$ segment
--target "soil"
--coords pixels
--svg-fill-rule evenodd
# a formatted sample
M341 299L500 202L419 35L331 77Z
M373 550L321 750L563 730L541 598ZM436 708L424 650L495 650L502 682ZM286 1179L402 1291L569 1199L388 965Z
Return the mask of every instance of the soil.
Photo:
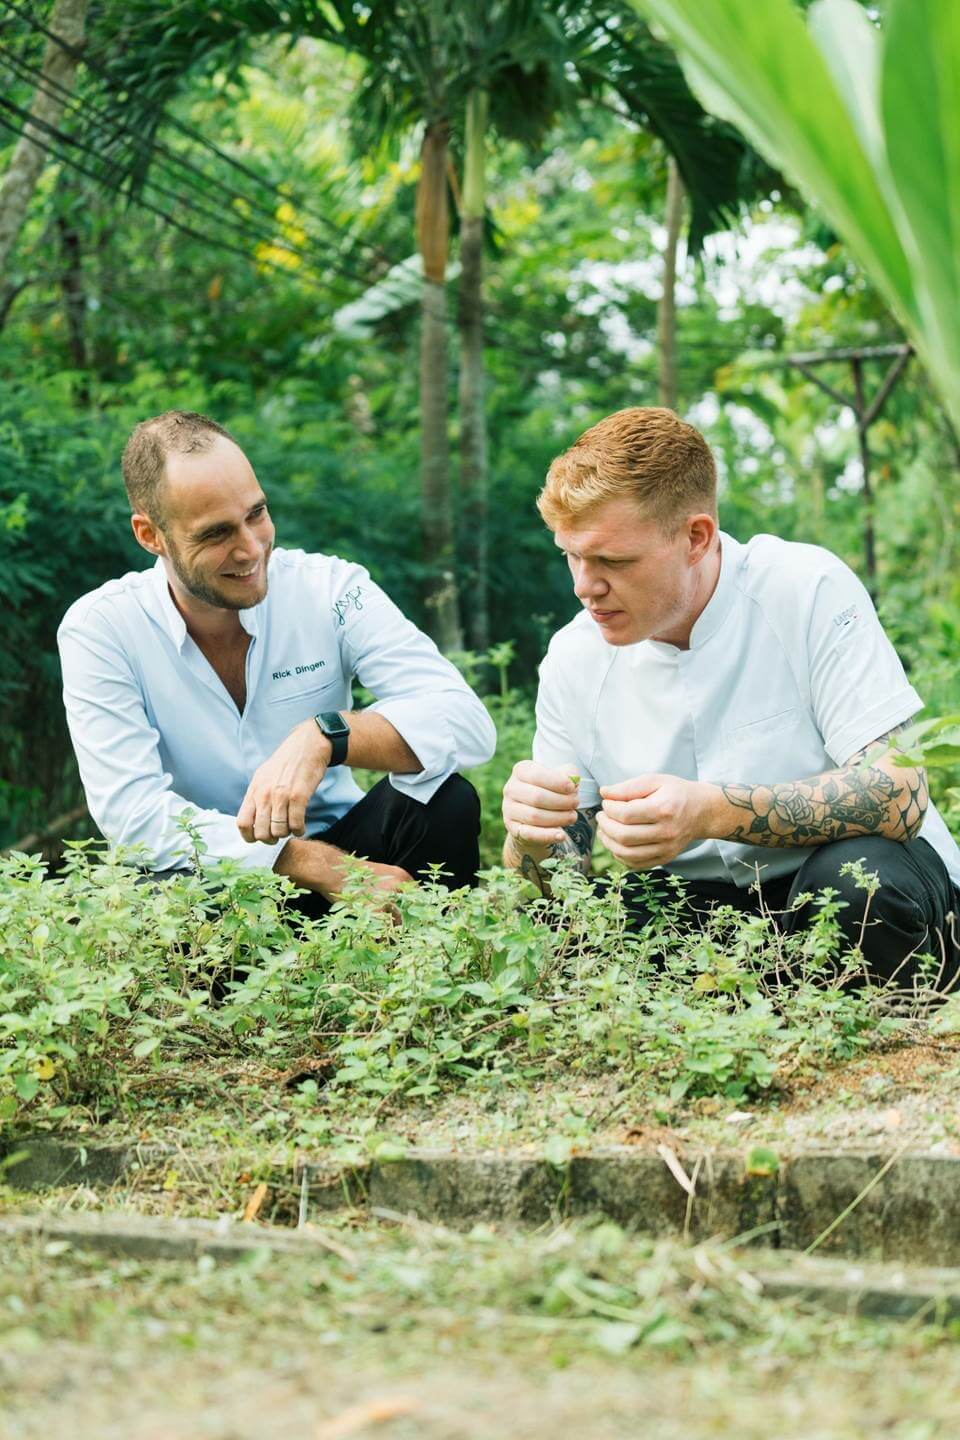
M699 1363L695 1369L666 1364L573 1363L559 1372L544 1355L521 1368L508 1356L485 1366L442 1362L379 1368L368 1360L360 1368L335 1356L304 1353L294 1337L287 1355L253 1359L239 1371L234 1356L92 1356L84 1346L56 1346L42 1358L23 1359L18 1400L0 1419L2 1440L46 1440L51 1433L69 1434L71 1440L360 1440L539 1440L546 1436L582 1436L589 1440L711 1440L715 1437L760 1440L861 1440L879 1435L894 1440L952 1440L960 1426L960 1357L909 1356L893 1373L882 1356L837 1370L811 1360L739 1366L733 1361Z
M710 1437L794 1440L951 1440L960 1430L960 1347L901 1326L894 1331L864 1326L856 1341L819 1354L809 1335L791 1335L787 1313L771 1301L769 1338L740 1353L735 1345L705 1348L684 1359L645 1348L610 1359L582 1348L576 1335L559 1337L511 1327L499 1334L498 1316L447 1314L422 1320L415 1304L394 1323L345 1316L344 1331L304 1331L293 1314L283 1320L283 1275L260 1271L248 1288L244 1314L228 1313L222 1330L211 1306L201 1312L184 1267L170 1266L158 1287L159 1264L141 1290L120 1272L115 1285L127 1317L110 1315L111 1297L89 1277L87 1307L76 1314L76 1288L85 1278L74 1274L72 1297L53 1256L32 1261L42 1283L42 1308L18 1317L6 1304L0 1328L0 1437L4 1440L44 1440L56 1433L72 1440L346 1440L538 1440L546 1435L582 1436L589 1440L706 1440Z

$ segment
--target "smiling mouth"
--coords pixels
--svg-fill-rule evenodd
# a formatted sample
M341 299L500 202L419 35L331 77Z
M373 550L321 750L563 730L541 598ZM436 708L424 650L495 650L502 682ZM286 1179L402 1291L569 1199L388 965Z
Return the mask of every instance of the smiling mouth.
M260 569L259 562L249 569L238 572L223 572L225 578L229 578L239 580L243 580L248 579Z

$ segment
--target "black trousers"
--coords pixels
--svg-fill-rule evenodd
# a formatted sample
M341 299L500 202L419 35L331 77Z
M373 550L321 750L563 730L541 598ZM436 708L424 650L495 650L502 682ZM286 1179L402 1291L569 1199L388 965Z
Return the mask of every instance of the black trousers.
M934 956L938 990L950 988L960 981L960 896L937 852L923 838L904 843L868 835L812 847L798 871L793 876L762 882L763 852L756 854L761 870L761 893L722 882L692 882L685 885L685 902L693 924L701 924L714 907L725 904L745 913L772 912L781 931L789 935L810 925L817 907L809 902L793 909L796 896L832 887L844 905L837 918L844 938L850 946L861 944L866 970L874 983L894 979L898 988L910 986L919 975L918 958L926 953ZM865 927L866 892L850 876L839 873L847 862L862 860L865 871L879 876L879 889L869 902ZM650 920L650 910L637 890L631 895L628 883L626 898L635 927ZM664 885L666 871L647 872L657 892L669 897L676 893Z
M313 833L307 838L324 841L350 854L376 862L402 867L416 879L426 878L430 865L442 865L441 883L451 889L475 885L479 863L480 802L474 787L459 774L449 777L425 805L396 791L386 778L379 781L343 817L326 830ZM317 919L330 911L330 902L317 893L298 896L293 905L303 914Z

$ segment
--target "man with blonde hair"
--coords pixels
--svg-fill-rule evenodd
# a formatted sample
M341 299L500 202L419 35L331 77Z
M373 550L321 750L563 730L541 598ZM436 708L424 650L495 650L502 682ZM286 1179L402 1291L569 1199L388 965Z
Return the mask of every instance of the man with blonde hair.
M960 961L954 930L960 851L929 798L923 769L894 764L890 737L922 707L862 585L846 565L825 549L759 534L743 545L718 529L715 460L701 433L665 408L630 408L603 419L552 463L537 506L567 560L582 612L554 636L541 667L533 758L516 765L504 789L505 861L546 889L545 859L571 855L587 869L595 838L631 871L682 878L693 919L720 903L755 912L764 903L788 932L808 923L814 912L796 898L832 886L846 904L839 921L849 944L861 944L872 977L909 976L912 957L931 952L952 975ZM846 866L859 859L881 882L864 928L865 893ZM638 900L633 907L640 924L648 913Z

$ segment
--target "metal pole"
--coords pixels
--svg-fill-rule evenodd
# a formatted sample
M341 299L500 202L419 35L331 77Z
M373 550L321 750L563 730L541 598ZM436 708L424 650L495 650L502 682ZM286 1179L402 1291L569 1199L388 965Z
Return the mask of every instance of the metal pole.
M854 356L851 360L855 397L855 408L862 474L864 517L863 526L866 575L866 587L875 603L877 598L877 575L874 524L874 498L871 481L869 461L868 436L869 420L866 413L862 370L863 360Z

